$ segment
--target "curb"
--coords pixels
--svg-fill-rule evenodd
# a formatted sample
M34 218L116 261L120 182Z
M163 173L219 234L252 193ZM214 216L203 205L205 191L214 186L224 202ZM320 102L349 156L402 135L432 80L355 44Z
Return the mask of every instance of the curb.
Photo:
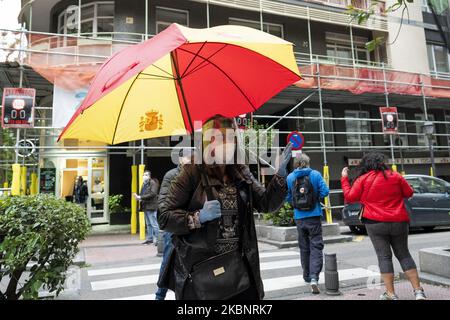
M450 279L448 278L443 277L424 272L419 272L419 278L421 282L431 285L434 285L448 287L450 288ZM400 279L407 280L407 279L406 275L402 272L399 273Z

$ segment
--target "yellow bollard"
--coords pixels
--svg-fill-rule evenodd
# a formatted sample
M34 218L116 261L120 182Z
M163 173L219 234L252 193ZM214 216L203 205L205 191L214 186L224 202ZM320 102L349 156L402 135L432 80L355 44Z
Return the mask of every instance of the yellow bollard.
M27 183L26 185L27 179L27 170L26 166L22 166L21 169L21 195L26 195L27 193Z
M146 229L144 213L140 211L139 214L139 230L140 240L145 240L145 233ZM145 165L141 165L143 164L139 165L139 192L141 191L143 184L143 176L145 169Z
M330 204L330 200L328 195L324 200L325 209L326 215L326 220L328 224L332 223L332 216L331 209L329 209ZM329 185L329 168L326 164L323 168L323 177L328 187Z
M3 184L3 188L7 189L9 186L8 182L6 180ZM11 193L9 191L5 191L4 193L5 195L9 195Z
M397 172L398 172L396 164L393 164L391 168L392 168L392 171Z
M21 168L20 164L16 164L18 163L14 164L13 163L12 168L13 174L11 188L11 195L20 195L20 183L21 179L20 178L21 172Z
M30 195L36 195L37 193L37 176L35 172L32 172L31 174L30 191Z
M434 174L433 167L430 167L430 176L434 177Z
M405 171L401 171L401 175L404 176L406 175L406 172Z
M131 227L131 234L136 234L137 232L137 200L132 195L131 200L131 223L130 221ZM132 178L131 185L131 190L132 194L137 192L137 166L132 164L131 169Z

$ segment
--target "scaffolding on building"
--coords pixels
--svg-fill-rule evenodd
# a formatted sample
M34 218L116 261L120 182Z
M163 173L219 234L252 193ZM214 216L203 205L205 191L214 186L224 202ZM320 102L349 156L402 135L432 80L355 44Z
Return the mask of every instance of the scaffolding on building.
M268 122L274 121L269 128L277 128L282 135L291 132L275 127L283 120L306 121L318 121L319 131L302 131L307 135L320 135L317 145L309 145L308 141L303 149L308 152L322 154L325 175L329 177L327 156L335 151L362 152L373 150L389 153L392 164L401 164L395 154L408 150L450 153L450 114L446 121L435 121L429 117L429 108L450 106L450 81L446 79L448 75L437 74L429 75L414 74L393 70L389 62L377 62L365 60L357 60L354 55L353 26L349 22L349 17L341 13L326 12L307 7L301 9L296 5L283 4L273 1L244 0L240 1L203 1L207 6L207 25L209 26L209 5L222 5L260 12L261 29L263 26L263 14L279 14L298 18L302 13L308 24L309 53L295 53L300 70L304 79L295 86L284 91L279 96L291 98L299 101L282 116L257 112L251 117ZM55 83L68 89L87 85L103 62L116 52L125 47L151 38L146 27L145 34L111 32L94 36L80 33L71 35L30 31L23 28L19 30L0 29L0 34L7 35L17 40L12 45L0 44L0 51L18 53L16 58L4 63L20 74L20 83L10 82L11 86L22 85L24 73L34 71L49 83ZM431 120L434 124L446 127L445 132L434 133L434 137L447 139L447 144L423 143L398 145L390 134L388 143L380 145L367 145L361 136L384 136L383 131L344 131L326 130L326 122L342 121L360 123L380 123L380 118L364 117L341 117L325 116L324 105L331 102L371 104L380 106L401 105L412 105L423 111L424 118L420 120L399 119L399 124L417 127ZM35 108L41 113L36 117L37 126L22 133L24 139L35 139L44 143L37 143L36 150L57 150L64 151L88 149L104 150L111 154L132 154L134 166L136 163L136 156L140 151L142 164L145 150L170 150L177 147L163 146L148 146L142 140L138 146L134 142L128 146L70 146L54 143L61 129L51 125L51 115L52 107L39 105ZM310 21L329 22L349 26L352 55L352 59L317 55L313 53ZM387 32L387 18L378 16L368 20L365 25L356 27ZM319 116L300 116L296 111L309 100L319 104ZM338 145L329 142L329 136L336 137L341 135L359 137L360 143L356 144ZM399 132L399 139L411 137L423 137L423 132ZM15 161L0 159L0 169L9 170L12 163L18 163L17 155ZM31 161L22 158L23 166L38 167L39 156ZM1 150L16 150L21 147L2 145ZM326 207L330 209L337 209L343 206L332 206L328 203ZM20 137L20 132L16 131L16 143ZM340 189L334 189L331 193L340 193ZM27 85L33 86L33 81L26 81ZM32 14L30 5L30 28ZM148 22L147 14L144 21Z

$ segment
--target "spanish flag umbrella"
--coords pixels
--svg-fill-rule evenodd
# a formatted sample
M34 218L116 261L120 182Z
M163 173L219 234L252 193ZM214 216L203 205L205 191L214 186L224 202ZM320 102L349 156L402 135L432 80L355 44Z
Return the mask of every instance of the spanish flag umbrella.
M82 139L114 144L135 140L192 133L196 128L196 123L205 121L212 116L218 114L229 117L255 111L268 100L286 87L301 79L294 55L292 43L266 33L247 27L226 25L205 29L192 29L173 23L165 30L147 41L123 49L107 60L99 70L91 85L87 95L64 129L58 139Z

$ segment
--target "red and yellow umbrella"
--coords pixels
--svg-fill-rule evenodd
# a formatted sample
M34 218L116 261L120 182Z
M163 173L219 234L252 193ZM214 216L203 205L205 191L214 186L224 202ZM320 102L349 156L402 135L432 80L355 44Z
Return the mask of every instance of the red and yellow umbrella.
M165 30L147 41L127 48L117 53L104 63L94 79L86 97L57 140L73 138L91 140L113 144L142 139L191 133L195 130L195 122L205 120L216 114L231 117L257 110L264 103L286 87L301 79L293 52L292 43L266 33L251 28L227 25L204 29L193 29L173 24Z

